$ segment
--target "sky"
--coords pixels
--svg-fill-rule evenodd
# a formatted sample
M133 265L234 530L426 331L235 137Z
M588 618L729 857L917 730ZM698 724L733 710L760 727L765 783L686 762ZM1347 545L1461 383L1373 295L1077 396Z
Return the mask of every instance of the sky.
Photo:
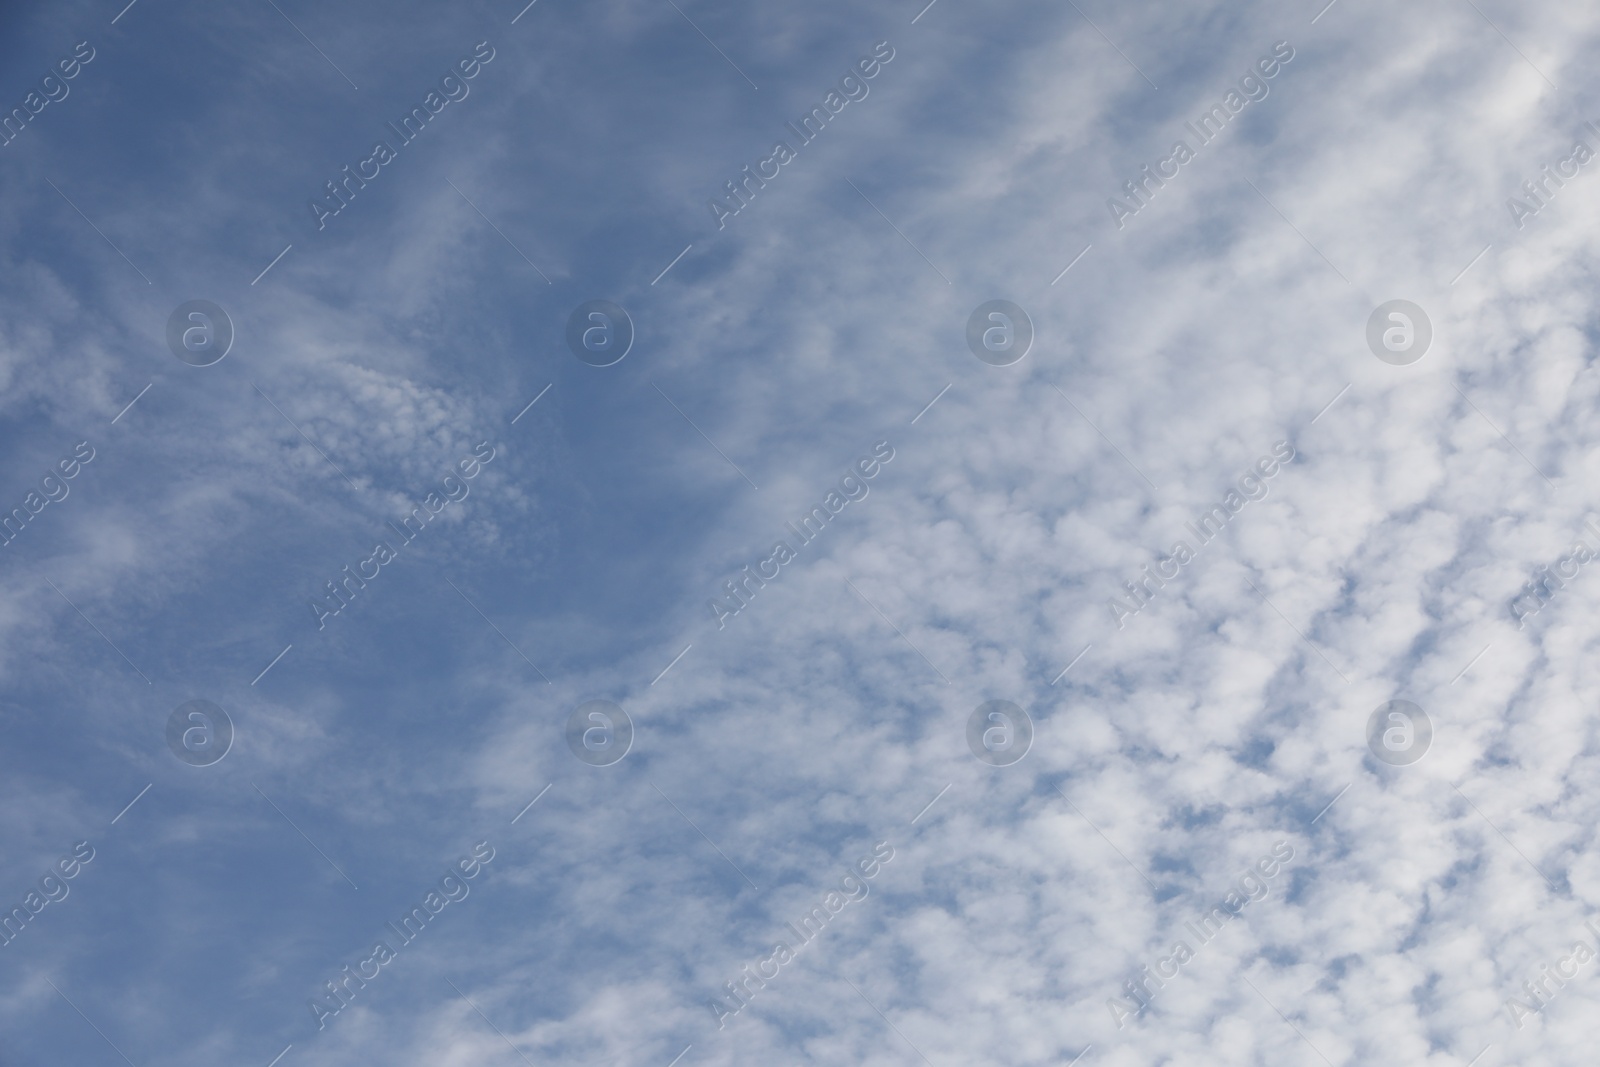
M348 4L71 0L0 11L0 824L0 1066L582 1065L1439 1065L1592 1064L1600 986L1599 539L1595 269L1600 259L1600 11L1542 0L1141 4L1104 0L765 5L659 0Z

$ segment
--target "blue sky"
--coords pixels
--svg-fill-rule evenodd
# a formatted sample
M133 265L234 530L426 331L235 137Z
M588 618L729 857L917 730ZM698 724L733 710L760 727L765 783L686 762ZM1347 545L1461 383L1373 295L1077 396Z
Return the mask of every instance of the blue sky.
M0 105L38 111L0 152L0 503L31 515L0 556L0 904L30 916L0 952L0 1064L543 1064L1130 1064L1591 1063L1596 962L1560 984L1544 977L1600 924L1592 626L1600 585L1572 548L1594 516L1596 163L1547 179L1580 141L1600 152L1595 16L1578 5L1455 0L1426 4L813 4L784 10L667 0L318 6L288 1L10 4L0 18ZM881 842L895 856L737 1016L709 1007ZM876 449L894 458L723 627L708 605ZM478 846L494 857L324 1025L310 1004ZM1282 441L1294 457L1133 615L1109 607ZM1294 857L1158 990L1136 984L1280 842ZM599 369L566 348L568 316L594 299L624 306L637 332L626 359ZM967 349L967 317L996 298L1024 308L1036 335L1024 360L993 367ZM589 767L567 747L567 717L590 699L620 704L635 728L624 759ZM197 368L167 348L168 317L192 299L222 306L236 334L224 360ZM1022 761L991 767L968 749L968 717L992 699L1022 706L1035 731ZM1368 750L1368 716L1397 698L1425 709L1433 741L1420 762L1391 767ZM226 757L197 767L168 747L168 717L192 699L221 706L234 728ZM1433 343L1404 366L1368 350L1368 316L1396 298L1425 309ZM873 49L892 56L806 146L787 131ZM722 227L707 202L782 138L797 154ZM396 154L321 230L308 202L383 138ZM408 146L388 130L474 52L489 58ZM1207 146L1188 130L1266 57L1291 55ZM396 551L334 617L310 605L382 540ZM463 492L406 545L392 529L477 453ZM1183 138L1198 150L1139 205L1123 189ZM1520 627L1509 606L1547 566L1559 573ZM76 46L89 62L40 86Z

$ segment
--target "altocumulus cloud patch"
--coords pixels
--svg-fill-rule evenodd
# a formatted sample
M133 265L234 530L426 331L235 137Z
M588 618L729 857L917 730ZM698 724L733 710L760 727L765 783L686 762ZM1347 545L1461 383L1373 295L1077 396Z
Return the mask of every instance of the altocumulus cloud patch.
M0 801L4 1055L21 1063L437 1064L1054 1063L1358 1063L1583 1064L1594 1003L1597 785L1595 520L1586 488L1600 441L1591 266L1599 254L1597 12L1583 5L1131 4L588 4L64 4L8 8L0 184Z

